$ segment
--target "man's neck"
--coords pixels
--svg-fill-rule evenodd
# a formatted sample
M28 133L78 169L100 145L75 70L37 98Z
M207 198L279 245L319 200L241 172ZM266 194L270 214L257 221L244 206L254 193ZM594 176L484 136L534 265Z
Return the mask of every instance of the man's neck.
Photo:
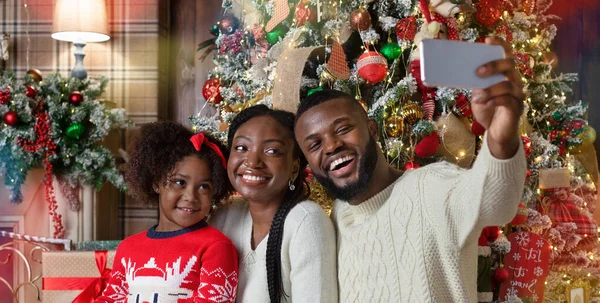
M348 203L351 205L358 205L378 194L398 179L402 175L401 171L391 167L386 160L383 153L379 152L377 164L375 170L367 187L366 191L354 199L349 200Z

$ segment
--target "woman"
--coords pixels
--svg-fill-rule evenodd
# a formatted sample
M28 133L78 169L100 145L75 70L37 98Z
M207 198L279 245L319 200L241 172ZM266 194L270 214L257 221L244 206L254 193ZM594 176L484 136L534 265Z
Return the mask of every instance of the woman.
M242 199L234 199L232 203L219 209L210 223L228 236L236 246L239 252L240 272L238 287L238 302L337 302L336 242L333 224L317 203L306 201L309 190L305 168L307 163L293 137L294 115L288 112L270 109L262 104L244 110L235 117L229 128L228 141L231 151L227 169L229 179Z

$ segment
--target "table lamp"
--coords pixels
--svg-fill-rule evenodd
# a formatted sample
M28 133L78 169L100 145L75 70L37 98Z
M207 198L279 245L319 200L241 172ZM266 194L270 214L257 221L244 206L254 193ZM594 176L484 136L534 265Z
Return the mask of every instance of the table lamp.
M108 28L106 5L104 0L57 0L55 6L53 19L52 38L58 40L72 42L76 47L74 54L76 58L75 66L72 71L71 76L81 79L87 78L87 73L83 65L83 59L85 55L83 48L88 42L102 42L110 39Z

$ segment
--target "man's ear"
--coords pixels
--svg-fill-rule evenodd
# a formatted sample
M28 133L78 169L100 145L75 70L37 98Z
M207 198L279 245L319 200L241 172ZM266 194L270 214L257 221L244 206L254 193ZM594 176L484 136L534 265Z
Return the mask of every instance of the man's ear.
M368 122L368 127L370 135L377 141L379 140L379 134L378 125L375 119L369 119Z

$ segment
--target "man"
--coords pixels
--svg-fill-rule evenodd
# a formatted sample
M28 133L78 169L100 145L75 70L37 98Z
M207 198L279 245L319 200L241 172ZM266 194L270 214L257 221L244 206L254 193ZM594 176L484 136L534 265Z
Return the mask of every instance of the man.
M510 47L498 38L488 38L485 43L502 45L508 58L491 62L477 69L480 77L500 73L506 74L506 81L472 93L472 109L476 120L487 129L479 155L470 170L463 170L452 164L437 163L403 173L389 166L381 150L377 147L378 131L376 122L369 119L359 103L352 96L336 91L323 91L311 95L300 104L296 119L295 136L310 165L313 174L336 199L332 214L338 237L338 270L340 302L477 302L477 239L483 227L508 223L515 215L524 185L526 162L518 130L519 121L523 108L524 95L521 79L515 67Z

